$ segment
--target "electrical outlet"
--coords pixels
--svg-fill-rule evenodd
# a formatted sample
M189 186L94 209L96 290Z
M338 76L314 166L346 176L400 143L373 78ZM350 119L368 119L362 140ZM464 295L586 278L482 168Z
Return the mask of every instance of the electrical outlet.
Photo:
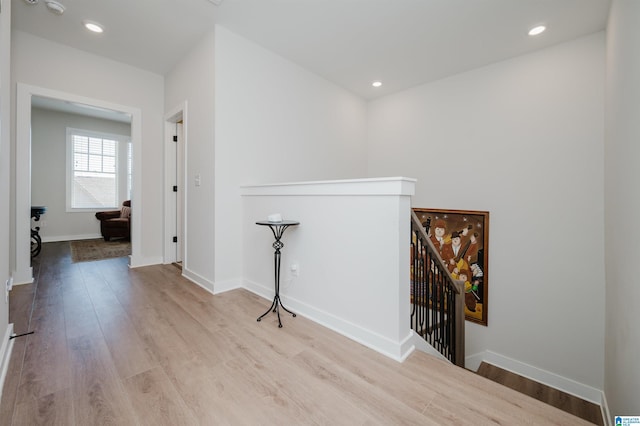
M291 275L296 277L299 276L299 265L297 264L291 264L290 268L291 272Z

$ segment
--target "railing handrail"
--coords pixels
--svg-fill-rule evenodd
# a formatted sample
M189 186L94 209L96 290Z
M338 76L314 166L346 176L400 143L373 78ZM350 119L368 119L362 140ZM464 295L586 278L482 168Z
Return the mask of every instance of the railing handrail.
M421 247L427 250L425 259L429 259L437 264L437 276L444 278L443 282L436 278L437 283L426 281L421 283L425 286L426 293L431 289L437 288L439 282L446 287L440 290L444 296L446 291L451 291L453 299L451 304L442 303L443 298L439 300L441 305L447 306L446 313L434 314L427 318L429 312L428 305L430 301L425 299L423 303L427 305L427 313L417 313L417 300L420 296L414 292L414 297L411 322L416 331L426 333L422 336L435 348L456 365L464 367L465 359L465 338L464 281L454 279L443 260L414 211L411 212L412 222L412 238L411 245L413 245L413 230L416 230ZM419 271L414 267L418 264L414 251L413 262L414 269L412 278L414 289L418 288L417 283L420 276L434 279L432 265L428 265L429 270ZM435 343L431 327L439 327L443 328L439 333L449 336L443 345L442 337ZM418 328L418 317L432 323L424 329L422 322ZM450 319L454 321L452 328Z
M445 265L445 263L441 256L439 252L435 247L432 242L414 211L412 209L411 213L412 219L424 241L426 242L428 249L431 253L434 256L438 259L441 265ZM444 268L444 272L447 277L447 284L451 286L453 291L457 294L461 294L460 288L456 285L458 281L463 282L454 278L448 270L449 269Z

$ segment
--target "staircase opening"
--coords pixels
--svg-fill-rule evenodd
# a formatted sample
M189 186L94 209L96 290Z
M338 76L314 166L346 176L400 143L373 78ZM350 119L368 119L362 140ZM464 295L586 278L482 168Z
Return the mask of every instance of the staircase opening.
M412 210L411 229L411 263L410 267L411 287L411 326L414 331L423 338L441 354L454 364L464 367L465 316L464 307L464 282L453 278L446 267L440 255L433 245L428 234L429 224L423 225L419 220L416 214Z

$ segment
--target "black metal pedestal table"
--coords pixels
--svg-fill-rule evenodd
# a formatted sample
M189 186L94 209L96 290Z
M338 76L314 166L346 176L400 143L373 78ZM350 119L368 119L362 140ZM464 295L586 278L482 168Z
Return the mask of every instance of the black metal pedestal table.
M33 257L37 256L40 252L42 247L42 242L41 237L39 234L40 226L36 226L31 229L31 256ZM40 216L46 212L46 206L31 206L31 217L35 223L36 222L40 221Z
M280 279L280 268L281 250L285 245L280 241L284 232L288 227L299 225L299 222L293 221L270 222L266 221L262 221L260 222L256 222L257 225L268 226L274 235L275 241L271 246L275 249L274 256L275 284L275 295L271 307L263 314L257 318L258 323L259 321L270 312L277 313L278 319L278 327L282 329L282 325L280 317L280 307L296 318L296 314L287 309L282 303L279 295Z

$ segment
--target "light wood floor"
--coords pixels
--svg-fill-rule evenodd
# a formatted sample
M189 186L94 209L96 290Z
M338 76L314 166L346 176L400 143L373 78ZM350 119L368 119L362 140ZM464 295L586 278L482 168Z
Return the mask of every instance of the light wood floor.
M378 425L476 425L491 424L512 425L531 424L581 425L590 423L487 379L417 351L403 363L396 362L304 318L284 316L281 330L273 314L256 323L256 318L268 308L269 302L241 289L214 296L179 276L180 271L172 265L127 269L126 258L74 264L69 261L68 243L47 243L34 265L37 279L33 285L18 286L12 291L10 307L16 334L33 329L36 334L16 339L0 407L0 425L257 425L283 424Z

